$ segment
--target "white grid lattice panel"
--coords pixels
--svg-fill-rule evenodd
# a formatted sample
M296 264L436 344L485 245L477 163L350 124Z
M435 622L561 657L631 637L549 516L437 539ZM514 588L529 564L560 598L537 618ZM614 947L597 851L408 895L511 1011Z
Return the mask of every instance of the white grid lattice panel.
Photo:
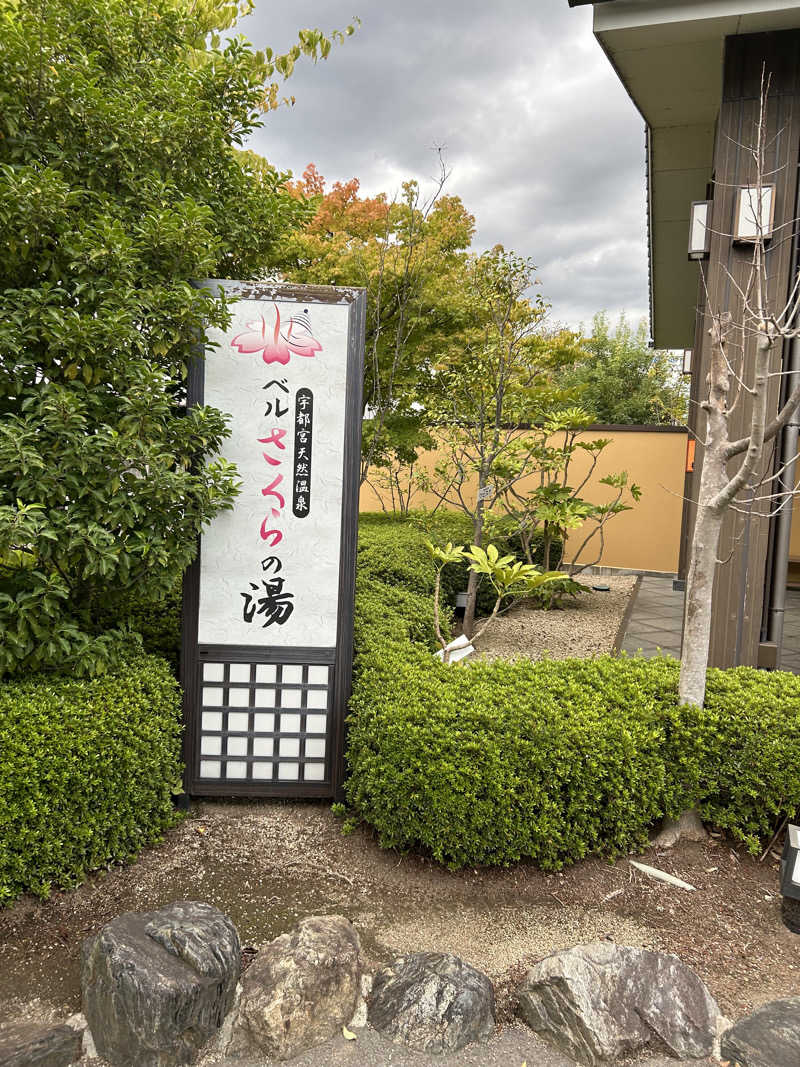
M201 663L200 778L233 783L249 782L287 784L323 782L327 779L330 711L331 666L321 664L224 662L218 660Z

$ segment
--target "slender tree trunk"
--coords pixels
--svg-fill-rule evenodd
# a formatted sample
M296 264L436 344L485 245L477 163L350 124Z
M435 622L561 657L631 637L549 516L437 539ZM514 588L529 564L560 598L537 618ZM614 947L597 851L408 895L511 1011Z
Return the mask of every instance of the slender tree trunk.
M474 571L470 570L468 575L467 596L467 601L463 624L463 631L466 636L471 638L473 633L475 620L478 583L478 576Z
M679 700L681 704L690 704L703 707L710 643L712 612L712 596L719 542L724 512L707 505L699 505L687 579L685 612L679 688Z
M543 559L542 568L545 572L550 570L550 558L552 538L547 520L544 525L543 548Z
M437 569L435 579L434 602L434 623L435 631L443 652L443 663L449 663L450 654L447 649L447 644L441 631L440 614L441 574L441 569Z
M470 570L468 578L467 593L467 599L463 624L463 632L467 637L471 638L473 634L476 611L476 606L479 577L474 571ZM482 547L484 516L484 509L481 497L484 482L482 478L479 483L477 508L474 520L473 533L473 542L477 547Z
M698 496L698 505L687 583L679 690L680 703L703 707L709 654L713 598L713 588L721 529L725 515L739 491L746 486L761 460L765 433L768 370L772 339L763 334L758 338L752 403L751 428L746 455L735 475L729 476L727 468L731 455L728 431L730 370L724 349L724 326L715 322L709 374L709 398L703 405L707 415L707 435Z

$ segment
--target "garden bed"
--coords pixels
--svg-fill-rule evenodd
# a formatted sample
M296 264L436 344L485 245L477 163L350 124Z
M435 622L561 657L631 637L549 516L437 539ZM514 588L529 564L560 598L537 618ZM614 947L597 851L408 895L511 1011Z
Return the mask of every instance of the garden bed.
M800 971L800 940L781 925L775 856L761 864L720 837L662 852L649 848L640 858L693 884L693 893L649 880L622 859L613 864L592 858L559 873L545 874L530 863L507 869L471 869L451 873L426 858L380 850L366 827L346 837L326 804L266 802L199 803L162 845L148 849L134 866L94 875L81 887L41 902L27 897L0 914L0 1014L61 1017L79 1008L79 953L81 941L122 911L152 909L182 898L209 901L231 916L246 946L257 946L286 931L306 914L342 912L355 922L371 964L378 965L398 950L429 949L455 952L499 981L501 1020L510 1018L510 982L527 965L549 953L585 941L604 939L673 952L698 971L727 1015L735 1018L770 998L794 993Z
M637 580L635 576L616 576L602 579L580 578L584 584L602 584L611 587L605 592L592 590L567 601L563 608L543 612L532 600L523 600L493 622L482 637L474 644L481 659L508 659L521 656L536 660L544 658L563 659L574 657L582 658L613 652L616 639ZM476 631L482 626L480 620L476 625Z

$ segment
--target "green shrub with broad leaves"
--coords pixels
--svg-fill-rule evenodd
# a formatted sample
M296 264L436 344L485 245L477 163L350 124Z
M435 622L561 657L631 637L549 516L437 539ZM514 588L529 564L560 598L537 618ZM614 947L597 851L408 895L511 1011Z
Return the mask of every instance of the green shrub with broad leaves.
M425 595L432 595L435 577L426 543L472 545L472 523L465 515L453 512L438 512L434 514L420 511L411 513L407 519L376 513L360 515L358 565L359 571L391 584L396 584ZM457 594L467 588L469 564L465 561L446 568L442 575L442 604L449 608L455 607ZM492 612L497 595L488 581L481 581L478 591L477 612L480 617ZM492 540L502 553L510 553L523 560L521 544L513 538L499 537ZM543 563L543 540L537 536L532 540L532 558L534 565L541 567Z
M299 55L326 56L332 43L317 30L305 29L286 55L255 51L239 34L223 34L250 5L142 0L60 0L36 5L0 0L0 425L0 675L24 676L43 669L92 676L110 669L127 654L131 635L120 622L123 602L131 590L156 603L195 556L197 535L213 517L230 506L239 485L234 467L217 454L228 433L228 417L216 408L184 405L186 375L200 332L229 322L228 303L192 283L205 277L262 278L272 274L286 235L314 215L314 202L292 194L284 175L242 146L278 93L273 77L287 77ZM111 614L111 627L99 625L104 612Z
M44 675L0 685L0 901L8 902L25 891L44 896L52 889L76 885L92 870L136 856L144 845L156 842L176 818L172 796L181 776L179 690L167 663L155 657L138 655L99 679L79 680Z

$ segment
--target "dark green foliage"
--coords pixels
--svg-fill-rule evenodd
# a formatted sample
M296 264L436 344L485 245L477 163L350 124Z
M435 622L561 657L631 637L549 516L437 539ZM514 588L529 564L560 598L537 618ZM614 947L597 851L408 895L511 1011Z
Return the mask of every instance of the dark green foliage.
M145 599L132 590L114 606L115 616L106 611L97 616L99 623L110 629L120 618L130 630L140 636L143 648L146 653L160 656L167 660L177 677L180 656L182 588L180 582L174 585L158 600Z
M440 665L423 652L388 640L374 655L362 657L350 719L348 801L353 810L375 828L382 846L403 849L422 847L446 865L505 864L529 857L545 869L554 869L593 853L614 854L644 844L650 826L664 810L667 782L664 756L667 728L658 703L641 684L642 667L635 667L635 680L624 675L624 660L613 664L619 684L610 688L569 662L474 664L465 669ZM632 707L623 710L619 703L633 696Z
M425 535L407 522L394 520L384 521L382 516L378 521L372 521L371 515L361 518L359 528L357 567L359 573L422 595L432 595L434 589L435 573L425 546Z
M427 512L412 512L407 519L377 513L360 516L358 565L360 570L391 584L395 583L419 593L433 594L435 572L424 543L428 540L439 545L450 543L468 546L472 543L472 522L465 514L451 511L441 511L434 514ZM468 564L446 566L442 574L442 604L449 608L455 607L457 593L467 589ZM488 581L482 581L478 588L477 615L489 615L494 607L496 594ZM520 559L524 559L519 539L501 536L490 539L502 553L512 553ZM536 536L532 543L533 563L541 567L543 558L542 538Z
M730 670L709 671L704 710L684 709L678 720L680 732L675 744L683 753L696 753L697 765L689 764L687 774L698 779L699 811L705 820L745 843L754 853L784 815L794 816L800 808L800 677L784 672L769 672L743 667Z
M686 420L688 393L686 382L681 377L675 354L668 351L654 349L649 346L647 325L644 319L635 328L622 315L613 330L606 313L602 312L594 316L591 334L582 341L586 356L564 370L560 376L562 387L573 391L582 406L592 413L597 422L612 424L657 424L682 423Z
M230 464L194 462L214 454L227 433L225 416L211 408L182 409L183 380L200 330L228 322L225 303L191 286L191 278L264 276L281 235L306 217L310 207L284 189L284 176L237 148L258 122L264 96L263 67L241 39L206 47L209 12L172 0L44 0L33 5L0 0L0 388L0 676L49 668L96 675L125 655L126 635L97 625L101 611L119 620L127 590L156 601L193 558L198 530L234 498L236 483Z
M181 777L179 690L165 662L154 657L138 656L98 680L78 681L41 675L24 682L9 682L0 686L0 902L26 892L46 895L52 887L68 887L82 880L88 872L111 863L132 858L147 844L156 841L175 820L172 792Z
M564 607L565 603L569 603L568 598L574 599L583 592L589 591L591 587L584 584L566 574L561 578L557 579L543 587L528 594L528 599L534 602L534 606L547 610Z
M356 586L356 598L354 628L354 641L357 654L368 653L371 648L383 641L388 633L395 640L416 642L428 648L438 647L433 618L433 602L431 597L420 595L398 586L390 585L382 581L359 575ZM447 630L448 619L444 618L443 630Z
M613 855L643 846L655 821L695 806L706 819L755 851L782 815L800 810L800 677L745 669L709 672L706 709L678 706L678 664L675 660L602 657L592 660L494 662L445 667L421 646L404 640L396 617L373 612L367 641L360 644L349 726L347 797L352 819L360 818L373 826L383 847L421 848L446 865L505 864L528 858L553 870L591 854Z

